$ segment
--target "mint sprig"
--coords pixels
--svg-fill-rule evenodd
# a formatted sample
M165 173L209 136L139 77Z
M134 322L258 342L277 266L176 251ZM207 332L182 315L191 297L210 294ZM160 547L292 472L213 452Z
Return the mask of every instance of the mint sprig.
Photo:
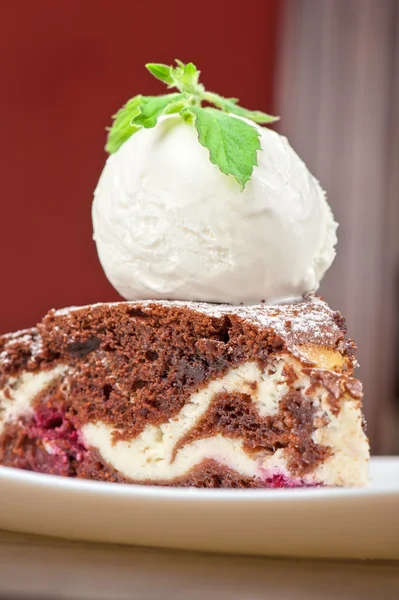
M259 111L248 110L240 106L236 98L225 98L213 92L207 92L199 80L200 73L192 62L185 64L176 59L176 67L151 62L145 66L152 75L167 85L169 89L176 88L178 92L157 96L136 96L128 101L113 117L113 124L108 133L106 151L114 154L138 129L154 127L161 115L177 113L187 122L193 123L198 132L199 142L209 150L211 162L217 166L224 174L233 176L243 189L252 175L253 169L257 164L257 153L260 148L259 129L253 126L248 120L262 125L275 122L278 118ZM202 101L212 105L216 108L202 106ZM236 116L245 118L245 121Z

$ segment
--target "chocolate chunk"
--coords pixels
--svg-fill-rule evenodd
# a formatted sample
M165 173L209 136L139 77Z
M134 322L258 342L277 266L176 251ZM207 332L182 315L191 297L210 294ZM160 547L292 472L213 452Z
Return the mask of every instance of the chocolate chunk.
M95 350L99 347L101 343L101 339L97 337L92 337L85 341L81 342L74 342L70 344L66 347L67 352L72 356L77 358L81 358L87 355L91 352Z

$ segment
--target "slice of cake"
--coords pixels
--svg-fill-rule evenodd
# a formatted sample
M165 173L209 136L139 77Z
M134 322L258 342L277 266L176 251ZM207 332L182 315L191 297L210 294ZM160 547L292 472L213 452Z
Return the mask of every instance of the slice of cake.
M5 466L87 479L175 486L222 487L362 486L368 482L369 449L361 414L362 386L352 375L356 364L354 343L345 337L344 319L317 297L310 296L295 304L253 307L161 301L102 304L50 312L36 328L0 337L0 463Z

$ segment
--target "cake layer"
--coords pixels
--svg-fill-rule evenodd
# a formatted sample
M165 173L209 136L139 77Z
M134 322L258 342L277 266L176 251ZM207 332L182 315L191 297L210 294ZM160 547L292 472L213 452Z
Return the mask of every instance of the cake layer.
M2 464L78 477L169 485L211 485L260 487L319 485L362 485L368 482L368 443L362 427L360 383L352 376L355 363L354 343L345 338L344 320L318 298L310 297L299 303L280 306L236 307L195 303L159 302L103 304L50 312L36 328L0 338L0 460Z

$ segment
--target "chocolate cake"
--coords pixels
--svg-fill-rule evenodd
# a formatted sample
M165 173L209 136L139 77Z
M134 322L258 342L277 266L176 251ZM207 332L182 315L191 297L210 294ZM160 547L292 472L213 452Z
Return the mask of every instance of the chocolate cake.
M174 301L122 302L50 311L35 328L0 337L0 464L38 472L88 479L156 485L210 487L255 487L354 486L367 484L369 451L361 414L362 386L352 375L356 364L354 343L346 337L345 320L318 297L310 295L296 304L236 306Z

